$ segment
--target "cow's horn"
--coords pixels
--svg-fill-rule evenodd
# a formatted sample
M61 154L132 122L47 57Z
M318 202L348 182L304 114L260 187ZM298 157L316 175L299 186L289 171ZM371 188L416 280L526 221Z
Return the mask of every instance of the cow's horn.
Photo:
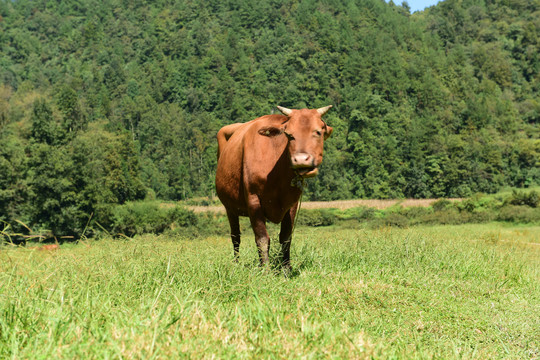
M321 116L325 114L332 106L333 105L331 105L317 109L317 111Z
M278 110L284 114L285 115L289 116L292 112L292 110L290 109L279 106L277 106Z

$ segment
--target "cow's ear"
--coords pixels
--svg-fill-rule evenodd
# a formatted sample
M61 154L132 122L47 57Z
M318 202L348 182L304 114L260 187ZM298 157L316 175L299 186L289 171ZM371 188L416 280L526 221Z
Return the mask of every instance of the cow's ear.
M261 135L269 137L272 137L280 135L283 133L283 129L282 129L275 127L269 126L271 127L264 127L260 129L259 129L258 133Z
M325 140L329 138L333 131L333 128L329 126L326 126L326 131L324 137Z

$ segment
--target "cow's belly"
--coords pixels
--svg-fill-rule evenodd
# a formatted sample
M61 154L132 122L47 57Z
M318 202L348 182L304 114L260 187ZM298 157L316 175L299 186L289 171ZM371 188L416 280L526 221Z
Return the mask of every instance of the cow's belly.
M271 207L269 208L263 209L266 219L274 223L280 223L285 215L290 209L290 207L286 209L279 208L279 209L275 207Z
M290 201L285 202L278 197L274 197L270 198L266 197L262 194L253 194L259 197L261 207L265 217L269 221L275 223L280 223L285 215L290 210L291 206L295 206L298 199L293 198L286 199ZM228 212L240 216L249 216L248 205L246 200L249 196L248 194L244 194L243 191L230 191L230 188L224 188L216 187L217 194L227 211Z
M248 212L247 207L244 203L236 200L237 199L232 199L226 196L223 197L218 194L218 196L220 199L225 208L226 208L227 212L238 216L249 216Z

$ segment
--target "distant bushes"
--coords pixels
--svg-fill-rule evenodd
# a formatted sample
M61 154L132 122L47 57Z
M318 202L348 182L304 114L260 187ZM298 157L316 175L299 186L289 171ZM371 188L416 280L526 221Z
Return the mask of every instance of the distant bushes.
M405 227L424 224L431 225L439 224L446 225L457 225L467 223L483 223L493 221L499 221L517 223L531 223L540 222L540 196L535 190L527 192L523 191L514 191L509 195L493 195L489 196L477 195L462 201L452 201L445 199L438 200L429 207L413 207L405 208L396 206L383 210L378 210L373 208L359 207L345 210L331 209L302 209L297 220L299 225L312 226L324 226L347 223L349 227L362 222L373 227L389 226L396 227Z
M226 216L222 214L210 212L197 213L181 205L163 204L157 201L142 201L140 202L131 202L121 205L117 205L110 209L106 216L101 218L99 226L110 235L115 236L125 236L130 237L147 233L157 234L166 233L171 235L191 238L195 238L201 236L221 235L229 233L229 224Z
M499 221L517 223L531 223L540 222L539 197L537 191L515 191L508 195L495 195L487 196L477 195L462 201L438 200L429 207L414 207L404 208L398 205L382 210L365 207L359 207L342 210L330 208L318 209L301 209L296 220L299 226L317 227L334 225L355 226L362 224L372 227L392 226L402 228L417 225L457 225L467 223L483 223L493 221ZM111 234L131 236L147 233L159 234L164 232L190 237L229 234L229 224L225 215L210 212L196 213L180 205L162 205L158 202L147 202L131 202L113 207L108 214L108 220L104 221ZM242 227L244 231L249 230L249 222L245 221Z
M359 207L342 210L332 208L316 209L301 209L296 220L298 226L318 227L335 225L355 228L361 224L371 227L398 227L403 228L416 225L457 225L467 223L483 223L493 221L517 223L540 223L539 194L535 191L515 191L510 194L485 196L479 195L460 201L438 200L429 207L414 207L404 208L398 205L382 210L365 207ZM163 204L158 201L135 201L119 205L103 205L97 208L94 215L86 226L84 236L90 237L103 233L108 235L130 237L147 233L159 234L166 233L176 236L195 238L205 236L229 234L229 226L227 218L224 214L211 212L196 213L179 204ZM17 232L5 222L0 232L0 240L19 242L33 236ZM54 236L50 231L33 234L34 238L44 239L47 235L52 238ZM249 220L242 218L242 230L250 232Z
M483 223L493 221L499 221L517 223L531 223L540 222L540 211L539 204L540 198L537 192L533 190L528 192L524 191L513 191L510 196L496 195L487 196L477 195L462 201L453 202L443 199L437 201L427 208L400 208L391 211L387 210L383 211L378 222L373 224L378 225L403 226L422 224L449 224L454 225L468 223Z
M414 207L404 208L398 205L382 210L365 207L359 207L342 210L330 208L318 209L301 209L296 220L298 226L318 227L336 225L356 226L361 223L371 227L389 226L402 228L417 225L455 225L467 223L483 223L493 221L499 221L517 223L531 223L540 222L539 197L537 191L515 191L508 195L495 195L487 196L477 195L462 201L438 200L429 207ZM225 215L208 212L204 213L196 213L179 205L163 207L157 202L131 202L115 207L110 215L111 219L109 226L113 234L121 234L132 236L144 233L161 233L166 232L190 237L229 234L229 224ZM249 230L249 222L245 221L242 227L244 231Z
M528 206L534 208L540 207L540 194L534 190L527 193L528 192L513 190L512 195L505 200L505 204L520 206Z
M507 205L501 208L496 218L497 221L500 221L516 223L532 223L540 221L540 208L537 207L535 208L524 206Z
M298 215L297 220L297 225L302 225L314 227L325 226L333 225L336 222L337 218L333 211L330 209L322 209L302 210L302 208Z
M195 198L184 200L181 203L185 205L196 206L217 206L221 205L221 203L217 197L209 198L211 197L198 197L200 198Z
M164 232L166 230L173 230L179 228L184 228L197 225L197 218L193 211L180 206L162 207L156 202L129 202L122 205L118 205L113 208L110 214L111 218L106 220L112 234L122 234L130 237L136 235L147 233L152 233L156 234Z
M441 199L436 201L430 206L432 207L434 211L442 211L452 207L452 202L446 199Z

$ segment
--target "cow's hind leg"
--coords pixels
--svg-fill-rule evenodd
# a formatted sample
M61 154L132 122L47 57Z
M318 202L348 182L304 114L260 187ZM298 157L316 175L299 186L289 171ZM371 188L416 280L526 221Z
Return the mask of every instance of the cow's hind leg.
M228 211L227 210L227 214L231 230L231 237L233 245L234 257L235 262L238 262L239 258L239 248L241 240L240 234L239 217L239 216Z
M295 204L285 215L281 223L281 228L279 237L282 250L282 265L285 271L291 271L290 256L290 250L292 235L293 226L297 210L297 205Z
M266 266L269 262L269 257L270 239L266 227L266 220L258 198L255 194L255 196L250 196L248 203L248 211L251 224L253 231L254 231L255 239L258 250L261 266Z

